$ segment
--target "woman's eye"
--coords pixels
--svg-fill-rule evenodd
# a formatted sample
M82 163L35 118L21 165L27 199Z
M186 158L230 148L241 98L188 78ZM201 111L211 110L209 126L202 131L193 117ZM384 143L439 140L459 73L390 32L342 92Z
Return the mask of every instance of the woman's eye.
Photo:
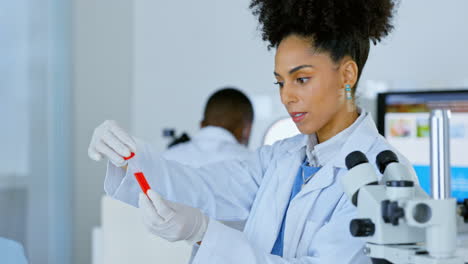
M299 84L303 84L307 82L310 78L306 77L301 77L303 78L298 78L296 79Z
M285 83L281 82L278 81L273 84L280 86L278 87L281 88L282 88L284 84Z

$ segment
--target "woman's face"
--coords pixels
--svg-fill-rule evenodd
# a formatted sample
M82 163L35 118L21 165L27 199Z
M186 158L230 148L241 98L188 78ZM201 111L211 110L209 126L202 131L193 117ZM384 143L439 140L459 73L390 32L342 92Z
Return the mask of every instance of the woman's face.
M328 126L338 123L345 104L344 82L339 70L340 66L333 62L329 55L326 53L315 52L311 44L311 40L296 35L292 35L282 40L278 47L275 58L275 75L280 91L281 100L301 133L306 134L316 133Z

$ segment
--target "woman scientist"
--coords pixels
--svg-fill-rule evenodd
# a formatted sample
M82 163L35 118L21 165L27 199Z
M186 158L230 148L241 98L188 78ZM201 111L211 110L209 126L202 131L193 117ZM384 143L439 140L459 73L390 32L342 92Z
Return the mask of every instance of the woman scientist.
M106 121L95 130L89 149L90 158L98 160L106 156L110 161L105 182L105 190L110 196L141 208L145 224L152 233L171 241L186 240L190 243L202 242L192 263L321 263L370 263L363 251L363 242L351 236L348 227L357 210L344 193L339 179L346 173L345 158L349 153L358 150L365 153L372 162L380 151L393 148L378 133L370 115L356 107L354 97L357 84L369 54L370 42L377 43L392 30L391 20L395 4L390 0L294 0L287 1L269 0L253 0L250 6L262 26L263 38L276 50L274 71L282 102L302 134L261 148L247 161L229 161L210 165L197 169L162 159L146 144L134 140L113 121ZM141 192L133 176L138 167L143 171L154 191L148 191L149 199ZM229 228L216 220L231 221L247 221L243 232ZM129 163L128 169L122 168L126 163L123 157L128 157L132 151L137 154ZM400 160L407 164L407 160L399 155Z

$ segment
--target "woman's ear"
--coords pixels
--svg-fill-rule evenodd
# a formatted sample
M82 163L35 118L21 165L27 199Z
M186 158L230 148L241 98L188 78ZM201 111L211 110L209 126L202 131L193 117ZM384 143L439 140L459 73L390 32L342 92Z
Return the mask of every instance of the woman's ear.
M350 85L353 90L357 81L359 73L359 70L357 65L356 62L349 57L345 57L342 62L341 68L342 88L346 85Z

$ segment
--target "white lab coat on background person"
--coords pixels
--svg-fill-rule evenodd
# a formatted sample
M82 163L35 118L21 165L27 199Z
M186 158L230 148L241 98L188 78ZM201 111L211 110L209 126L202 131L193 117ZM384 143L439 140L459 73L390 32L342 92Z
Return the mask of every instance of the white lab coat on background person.
M223 128L214 126L208 126L202 128L192 137L190 141L178 144L163 152L162 157L168 160L173 160L185 165L199 168L214 163L234 159L245 159L252 152L245 146L240 144L232 134L232 133Z
M105 183L105 191L112 197L137 207L140 189L133 177L133 169L132 162L136 162L145 173L151 187L166 199L201 209L210 219L200 247L192 263L238 263L253 264L294 263L322 264L351 263L370 263L370 259L363 253L364 242L358 238L352 237L349 231L349 223L356 215L357 210L344 193L340 178L346 173L345 158L349 153L358 150L365 153L371 163L375 165L375 158L381 151L389 149L395 152L403 164L410 166L409 162L389 145L385 139L379 134L369 113L362 113L358 119L349 127L325 142L316 146L318 152L321 145L334 144L341 147L327 154L328 160L289 203L292 186L299 168L305 159L310 138L306 135L299 135L276 143L272 146L262 146L245 161L226 161L208 165L197 169L177 162L163 159L146 144L137 143L137 153L134 159L130 161L127 171L109 162ZM286 209L283 258L270 253L279 233ZM240 221L247 220L245 228L243 232L227 227L215 220Z

